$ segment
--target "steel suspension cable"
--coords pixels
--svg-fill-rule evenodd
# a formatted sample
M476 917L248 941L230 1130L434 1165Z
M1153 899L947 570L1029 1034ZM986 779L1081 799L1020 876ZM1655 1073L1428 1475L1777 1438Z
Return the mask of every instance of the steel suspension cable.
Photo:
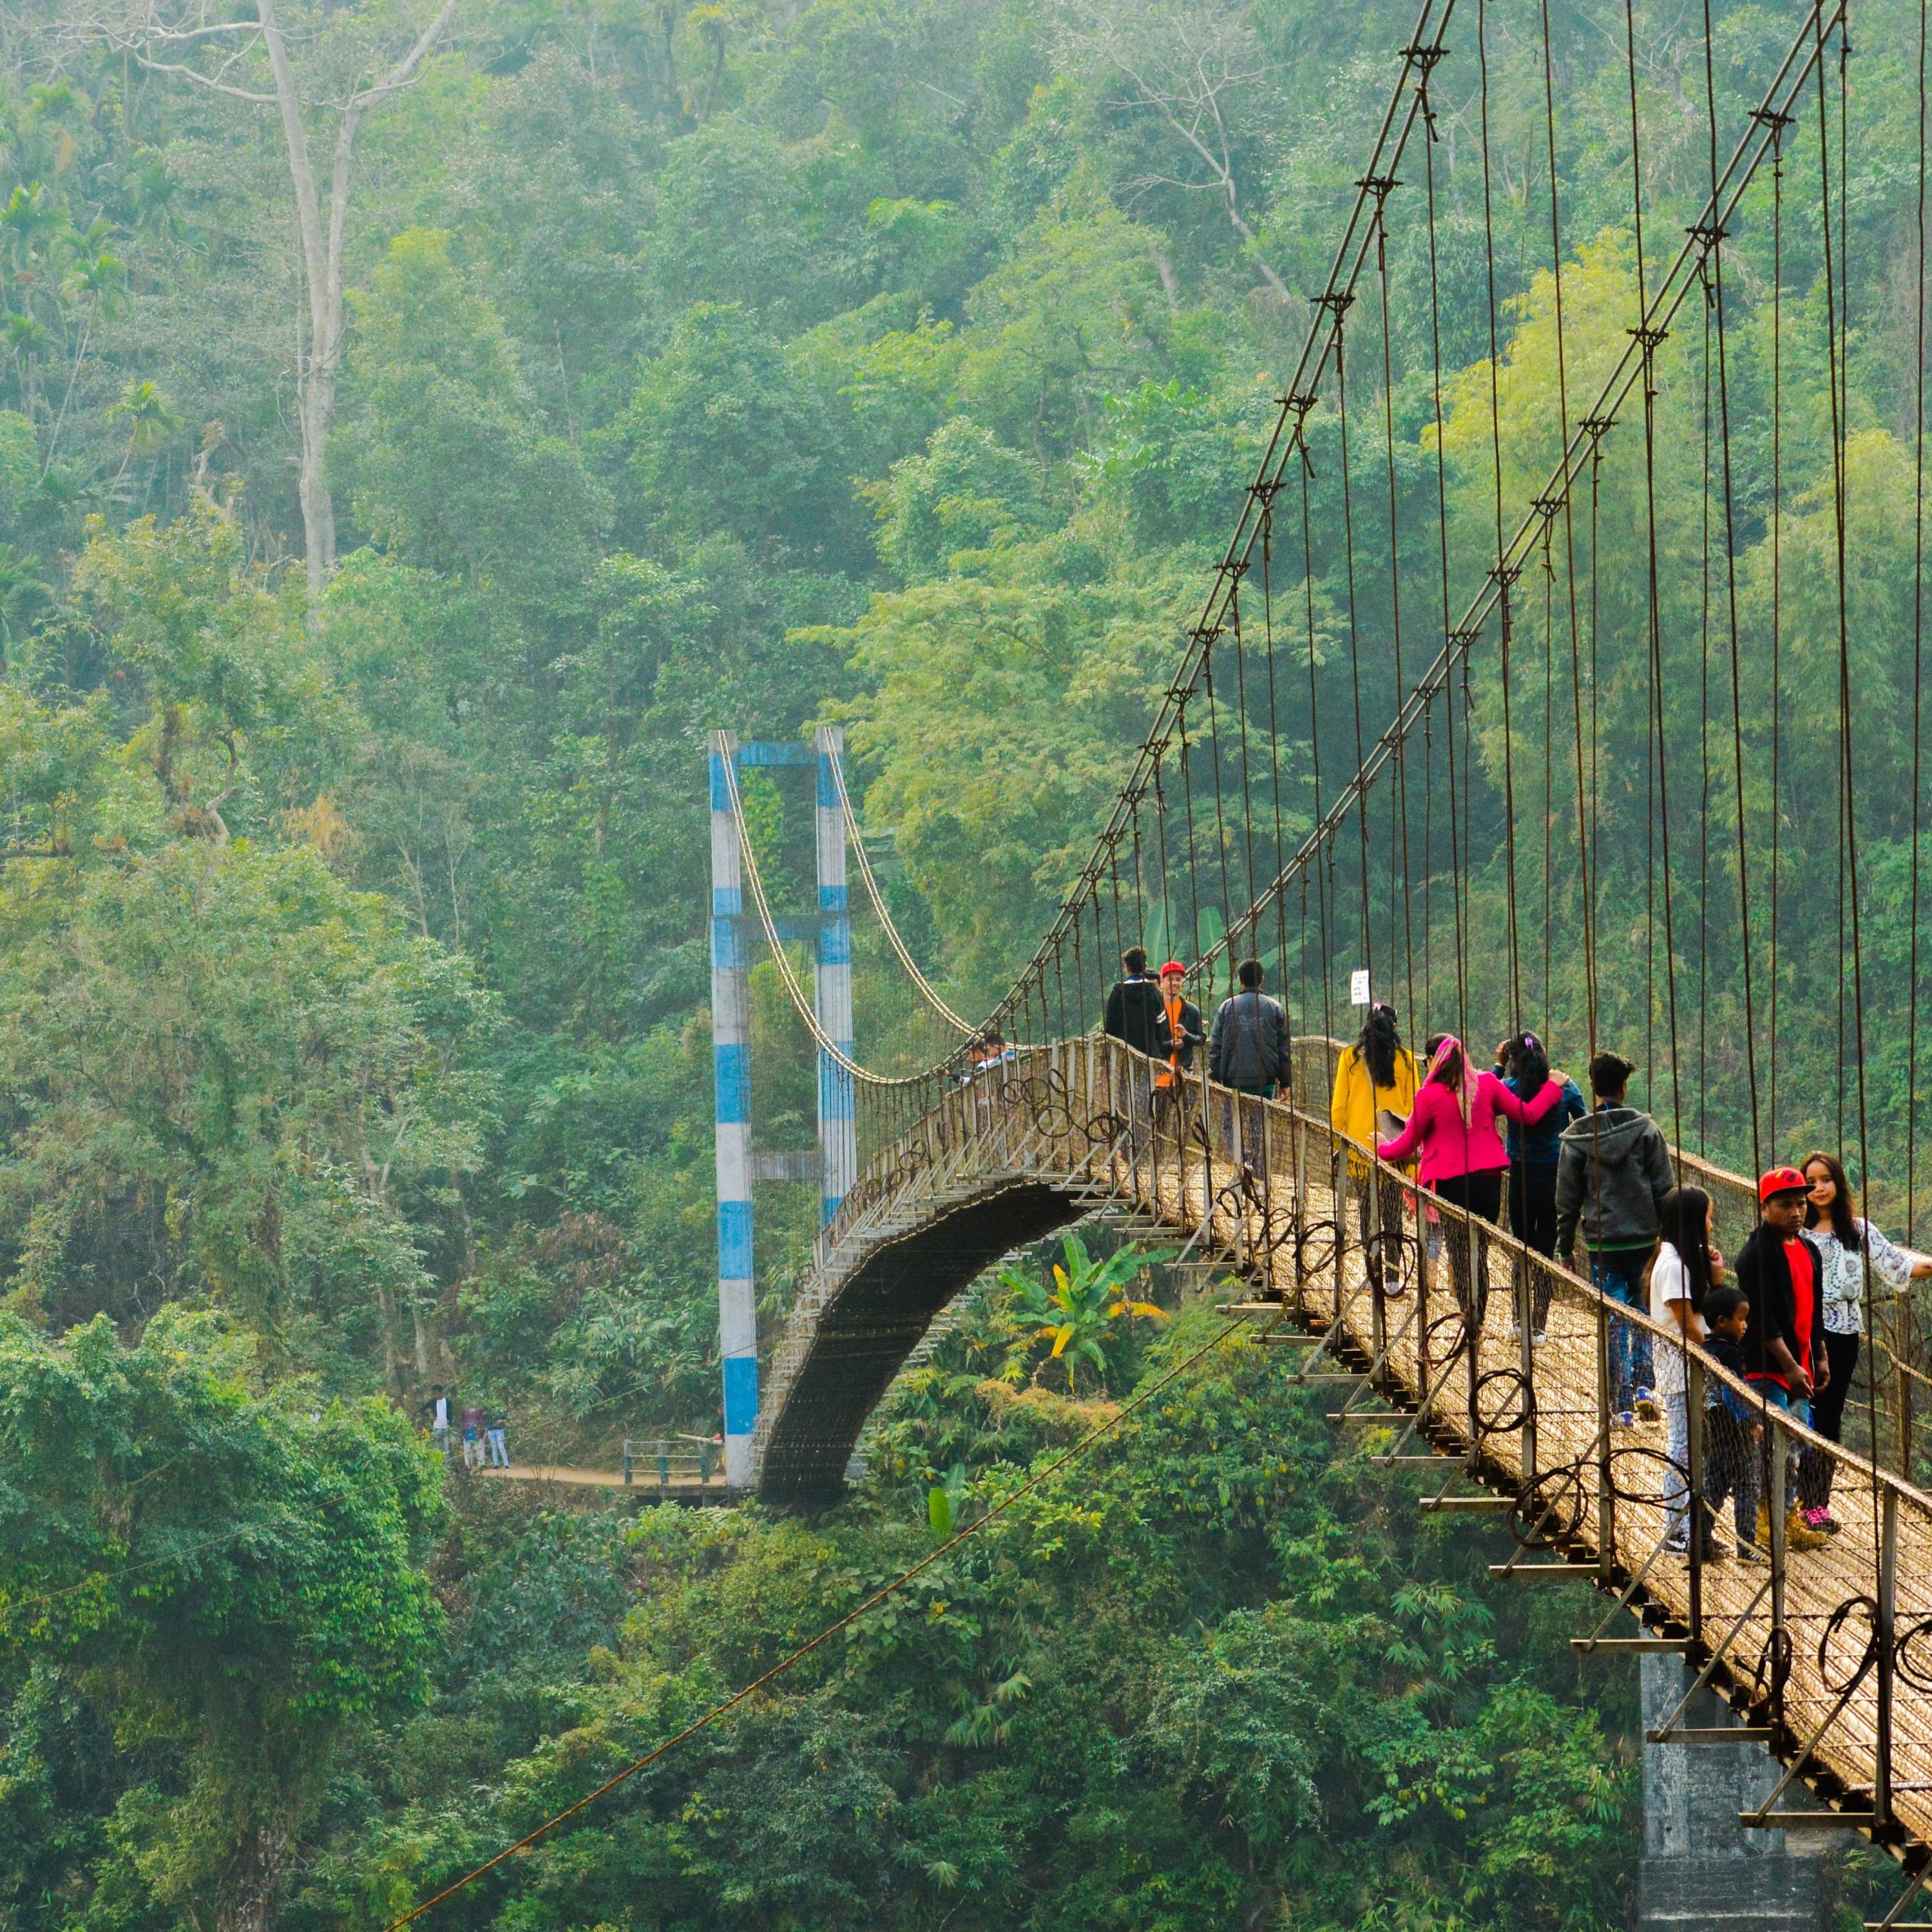
M1520 1031L1523 1025L1517 882L1511 663L1512 617L1510 590L1521 567L1506 558L1503 530L1503 493L1500 444L1500 352L1493 208L1487 0L1478 0L1477 37L1480 140L1486 278L1491 432L1494 503L1494 562L1493 571L1500 609L1500 683L1504 730L1505 885L1509 999L1512 1030ZM1470 780L1466 747L1465 785Z
M1387 200L1395 183L1392 180L1380 192L1376 224L1377 268L1383 355L1383 395L1388 491L1391 628L1394 694L1398 707L1406 687L1404 675L1398 503L1393 405L1392 350L1387 242ZM1414 947L1411 888L1412 878L1405 741L1398 752L1394 783L1391 789L1392 832L1399 826L1398 835L1391 837L1390 861L1392 880L1399 851L1401 886L1390 893L1390 951L1394 952L1398 900L1402 922L1405 1011L1414 1011Z
M1345 823L1364 791L1392 758L1395 743L1444 678L1460 666L1466 674L1467 644L1499 598L1494 580L1477 592L1465 616L1422 679L1411 690L1400 713L1267 891L1283 891L1335 829ZM1705 209L1651 299L1644 327L1666 330L1697 281L1696 270L1713 247L1709 237L1725 227L1768 150L1768 136L1760 128L1741 139ZM1635 343L1625 349L1602 386L1591 415L1580 420L1555 471L1506 551L1506 561L1515 561L1531 542L1542 521L1542 500L1558 500L1573 485L1581 463L1639 378L1641 357ZM1792 99L1807 82L1817 58L1807 23L1788 52L1765 96L1766 106ZM1823 18L1828 0L1814 0L1811 17Z
M871 906L887 940L914 986L936 1014L961 1033L971 1035L980 1030L973 1023L963 1019L943 998L921 971L888 911L860 830L844 778L842 759L834 756L829 762L846 831Z
M1914 500L1912 732L1906 1143L1907 1243L1915 1235L1919 971L1921 829L1923 798L1923 702L1924 669L1927 136L1927 5L1920 0L1917 74L1917 180L1915 254ZM1903 1466L1911 1469L1909 1434Z
M742 867L768 948L793 1008L820 1051L851 1077L874 1088L900 1090L924 1084L931 1078L931 1070L906 1076L885 1076L868 1069L856 1060L823 1030L811 1001L807 998L786 952L769 903L754 844L746 823L734 759L725 758L721 767L740 852Z
M1632 171L1635 239L1644 418L1644 504L1647 524L1648 621L1656 769L1656 804L1661 852L1668 1039L1671 1063L1673 1145L1681 1148L1681 1067L1678 1035L1672 866L1670 839L1655 470L1655 350L1665 332L1648 325L1642 216L1643 193L1634 29L1634 0L1626 0L1626 43L1632 137Z

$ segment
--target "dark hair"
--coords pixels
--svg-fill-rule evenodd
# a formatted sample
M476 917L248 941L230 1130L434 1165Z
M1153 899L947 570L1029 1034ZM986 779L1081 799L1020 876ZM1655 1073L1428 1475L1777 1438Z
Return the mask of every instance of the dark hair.
M1734 1285L1723 1285L1712 1289L1706 1297L1701 1311L1706 1323L1711 1324L1730 1316L1749 1303L1749 1297L1743 1290Z
M1426 1058L1432 1058L1438 1048L1447 1035L1440 1032L1432 1032L1426 1038L1424 1043L1424 1054Z
M1519 1098L1527 1101L1540 1094L1548 1079L1550 1070L1547 1054L1537 1035L1525 1031L1512 1038L1507 1044L1507 1068L1516 1081Z
M1849 1180L1841 1162L1835 1156L1821 1150L1807 1155L1801 1165L1801 1171L1807 1171L1812 1163L1824 1164L1835 1188L1831 1211L1832 1230L1847 1253L1860 1253L1861 1244ZM1804 1225L1809 1228L1817 1225L1817 1212L1809 1200L1807 1191Z
M1661 1207L1661 1234L1675 1249L1684 1266L1690 1290L1689 1298L1694 1308L1701 1309L1712 1287L1709 1233L1711 1198L1706 1189L1687 1183L1671 1189Z
M1629 1077L1636 1069L1635 1063L1615 1053L1605 1051L1592 1057L1589 1066L1589 1074L1593 1092L1599 1096L1621 1095L1626 1091Z
M1143 947L1137 945L1128 949L1122 955L1122 965L1130 977L1145 974L1148 961L1146 952Z
M1261 986L1264 976L1264 969L1260 959L1249 958L1241 961L1237 968L1237 977L1241 986L1247 989L1257 989Z
M1434 1066L1429 1076L1429 1080L1444 1085L1459 1095L1466 1071L1464 1051L1458 1042L1442 1057L1441 1065ZM1432 1061L1435 1058L1436 1049L1432 1049Z
M1395 1011L1392 1007L1380 1002L1371 1004L1356 1041L1358 1058L1367 1069L1373 1085L1380 1089L1394 1085L1400 1041Z

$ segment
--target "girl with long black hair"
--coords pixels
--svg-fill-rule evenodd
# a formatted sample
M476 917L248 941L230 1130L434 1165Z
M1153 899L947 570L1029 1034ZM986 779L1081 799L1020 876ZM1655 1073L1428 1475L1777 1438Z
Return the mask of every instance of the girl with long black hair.
M1689 1429L1685 1347L1707 1340L1700 1313L1707 1294L1724 1281L1722 1255L1712 1241L1712 1204L1709 1193L1698 1186L1682 1184L1671 1191L1661 1206L1661 1239L1651 1269L1650 1313L1674 1333L1675 1340L1659 1343L1654 1351L1655 1392L1663 1402L1668 1426L1667 1453L1672 1466L1666 1475L1666 1549L1676 1555L1687 1553L1689 1532ZM1706 1531L1706 1557L1724 1554L1709 1540Z
M1555 1186L1561 1134L1573 1121L1586 1118L1588 1109L1581 1091L1574 1081L1564 1081L1557 1106L1533 1127L1524 1128L1510 1121L1507 1130L1510 1229L1526 1246L1548 1258L1555 1255L1556 1228ZM1526 1102L1535 1099L1551 1076L1548 1054L1537 1034L1525 1031L1502 1042L1498 1047L1496 1071L1509 1091Z
M1829 1381L1814 1392L1811 1401L1813 1427L1834 1443L1841 1441L1844 1411L1860 1354L1866 1275L1894 1291L1904 1290L1912 1280L1932 1277L1932 1260L1907 1254L1855 1211L1855 1199L1844 1168L1837 1157L1820 1150L1806 1157L1802 1169L1809 1189L1805 1211L1805 1226L1824 1261L1820 1288ZM1829 1509L1835 1463L1827 1456L1805 1457L1800 1469L1800 1499L1807 1526L1831 1534L1841 1527Z

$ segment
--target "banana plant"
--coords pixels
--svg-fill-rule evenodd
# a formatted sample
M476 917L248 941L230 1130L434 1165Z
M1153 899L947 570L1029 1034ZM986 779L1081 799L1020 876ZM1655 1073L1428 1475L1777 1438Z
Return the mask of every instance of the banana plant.
M1102 1260L1091 1256L1077 1232L1064 1237L1062 1261L1054 1265L1051 1287L1038 1277L1008 1269L998 1278L1014 1297L1009 1321L1018 1334L1021 1352L1050 1340L1052 1348L1035 1371L1037 1375L1051 1361L1065 1363L1069 1393L1075 1392L1078 1367L1085 1363L1104 1392L1111 1366L1106 1344L1116 1321L1138 1318L1165 1320L1166 1312L1151 1303L1131 1298L1128 1287L1153 1266L1172 1258L1173 1250L1148 1252L1128 1244Z

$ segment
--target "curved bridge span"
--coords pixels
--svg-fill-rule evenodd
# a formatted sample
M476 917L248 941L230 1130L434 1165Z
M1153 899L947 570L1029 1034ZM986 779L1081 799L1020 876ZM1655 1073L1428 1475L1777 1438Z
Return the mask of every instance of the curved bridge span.
M1192 1081L1184 1106L1149 1108L1151 1065L1111 1040L1081 1038L1029 1050L961 1083L876 1158L826 1232L777 1358L756 1444L758 1491L771 1503L808 1505L835 1499L863 1422L939 1310L1000 1254L1110 1207L1170 1232L1248 1284L1244 1312L1273 1343L1297 1341L1358 1377L1351 1417L1381 1415L1395 1437L1389 1460L1431 1464L1444 1478L1435 1506L1495 1511L1512 1533L1492 1573L1507 1579L1580 1578L1614 1598L1595 1647L1679 1650L1752 1713L1760 1737L1791 1768L1777 1804L1789 1809L1807 1786L1826 1804L1804 1817L1861 1828L1915 1863L1932 1855L1932 1498L1890 1471L1769 1414L1768 1440L1832 1457L1841 1534L1820 1550L1789 1551L1774 1506L1768 1562L1706 1561L1666 1550L1666 1492L1680 1475L1701 1484L1697 1431L1687 1469L1666 1459L1661 1429L1619 1427L1607 1407L1611 1310L1651 1331L1654 1348L1680 1346L1660 1327L1493 1228L1481 1229L1338 1137L1317 1113ZM1721 1368L1694 1349L1685 1352L1694 1414ZM1783 1502L1785 1455L1761 1460L1774 1501ZM1303 1054L1303 1091L1315 1085L1324 1055ZM1698 1177L1728 1194L1735 1180L1698 1164ZM1641 1619L1643 1636L1619 1629L1618 1604Z

